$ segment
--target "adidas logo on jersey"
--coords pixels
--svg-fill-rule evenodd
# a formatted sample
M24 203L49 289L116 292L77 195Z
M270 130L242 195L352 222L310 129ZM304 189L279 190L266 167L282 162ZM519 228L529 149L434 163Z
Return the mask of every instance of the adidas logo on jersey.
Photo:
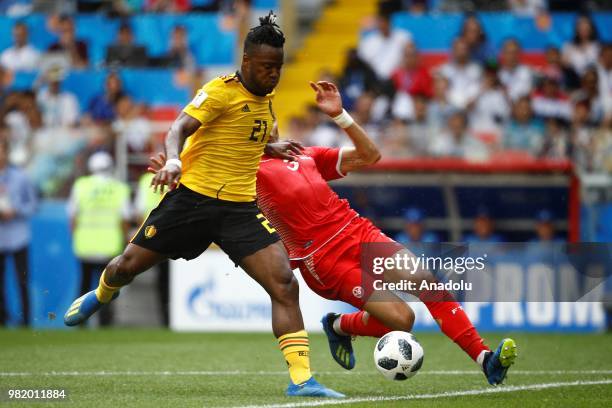
M251 112L250 108L249 108L248 104L245 104L243 108L240 110L243 112Z

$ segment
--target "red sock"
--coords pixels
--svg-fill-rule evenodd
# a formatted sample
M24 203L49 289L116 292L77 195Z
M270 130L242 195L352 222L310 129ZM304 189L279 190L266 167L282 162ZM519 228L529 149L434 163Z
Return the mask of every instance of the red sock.
M455 342L460 347L475 361L482 351L488 351L490 350L486 345L464 311L460 304L455 301L423 301L444 334Z
M392 330L385 326L373 316L369 315L366 318L368 322L364 323L363 318L365 311L360 311L349 314L342 314L340 318L340 327L343 332L350 335L381 337Z

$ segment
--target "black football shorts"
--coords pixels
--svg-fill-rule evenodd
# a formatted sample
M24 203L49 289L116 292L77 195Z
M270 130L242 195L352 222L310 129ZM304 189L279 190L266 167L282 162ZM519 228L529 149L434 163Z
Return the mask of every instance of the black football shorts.
M197 193L180 184L179 187L165 194L159 204L149 215L131 241L134 244L175 259L182 258L189 260L197 257L202 253L214 242L226 253L235 264L239 265L243 258L278 241L280 236L268 222L254 202L235 202L220 200Z

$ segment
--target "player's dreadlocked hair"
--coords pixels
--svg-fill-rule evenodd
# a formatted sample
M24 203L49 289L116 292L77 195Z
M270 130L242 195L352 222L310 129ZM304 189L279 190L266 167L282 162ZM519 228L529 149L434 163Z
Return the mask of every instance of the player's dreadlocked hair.
M276 23L277 17L271 10L267 16L259 18L260 25L249 30L244 42L244 52L249 53L254 46L265 44L277 48L283 47L285 40L284 34Z

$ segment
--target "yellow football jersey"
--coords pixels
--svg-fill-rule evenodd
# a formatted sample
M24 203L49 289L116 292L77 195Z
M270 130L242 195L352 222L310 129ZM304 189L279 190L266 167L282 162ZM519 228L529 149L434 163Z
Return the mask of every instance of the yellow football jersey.
M254 201L256 196L256 175L259 166L259 162L273 126L274 118L272 107L272 100L274 93L262 97L251 94L243 85L236 74L213 79L202 87L183 111L200 122L202 126L186 140L185 146L180 156L183 166L180 182L192 190L204 195L224 200L238 202L247 202Z

